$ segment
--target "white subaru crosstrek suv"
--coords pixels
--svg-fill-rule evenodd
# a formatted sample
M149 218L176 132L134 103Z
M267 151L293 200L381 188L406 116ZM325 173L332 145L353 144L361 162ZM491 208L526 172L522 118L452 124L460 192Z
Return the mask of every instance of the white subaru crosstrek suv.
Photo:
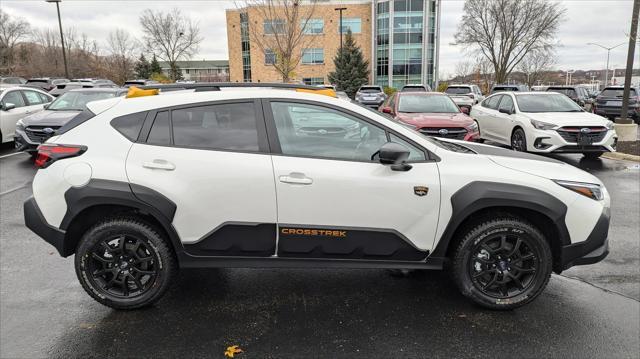
M500 92L491 96L472 108L470 116L476 120L480 128L480 138L511 146L516 151L544 153L581 153L588 158L597 158L605 152L616 152L617 135L612 122L605 118L585 111L566 95L553 92Z
M165 293L178 268L209 267L330 267L351 268L448 269L463 294L484 307L507 310L529 303L545 289L552 271L559 273L571 266L594 263L607 256L610 198L603 184L594 176L559 161L480 144L426 137L361 105L318 94L310 86L291 91L292 85L270 85L275 88L253 91L230 88L217 92L221 84L186 84L196 92L95 101L39 148L36 164L39 168L33 181L33 196L24 203L25 225L55 247L63 258L74 254L77 277L88 294L101 303L117 309L133 309L153 303ZM264 84L230 84L226 87L268 86Z

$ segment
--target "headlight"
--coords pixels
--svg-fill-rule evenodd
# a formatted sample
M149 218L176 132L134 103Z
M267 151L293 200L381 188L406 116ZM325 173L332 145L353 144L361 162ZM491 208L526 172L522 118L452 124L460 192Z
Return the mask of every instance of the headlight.
M478 126L476 122L474 121L470 126L469 124L468 129L472 132L474 132L478 130Z
M555 128L557 126L552 124L551 124L535 120L531 119L531 123L536 129L545 130L550 130Z
M602 200L604 197L603 191L601 186L597 184L578 182L559 180L554 180L554 182L561 186L585 196L595 200Z
M25 126L22 120L18 120L16 123L16 130L24 130L25 128Z
M615 126L614 122L610 121L608 121L606 125L606 128L610 130L612 130L616 127Z

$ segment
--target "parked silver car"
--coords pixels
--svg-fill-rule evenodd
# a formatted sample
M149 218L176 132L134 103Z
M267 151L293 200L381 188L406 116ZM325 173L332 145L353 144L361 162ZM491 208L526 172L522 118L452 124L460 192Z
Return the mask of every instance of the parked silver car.
M383 90L381 86L375 85L365 85L360 87L355 96L355 100L359 103L369 107L372 107L376 109L385 101L387 97Z
M460 107L465 107L470 110L472 106L484 100L484 96L477 85L469 84L458 84L454 85L449 85L445 91L454 102Z

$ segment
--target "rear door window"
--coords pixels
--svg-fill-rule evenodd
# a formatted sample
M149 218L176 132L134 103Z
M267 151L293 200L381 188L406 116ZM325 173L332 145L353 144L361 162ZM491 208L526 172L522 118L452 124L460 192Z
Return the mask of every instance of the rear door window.
M169 119L169 114L167 111L157 112L147 140L147 144L160 145L170 145L171 141Z
M256 152L260 150L258 126L256 112L253 102L221 104L193 107L173 110L171 117L173 132L173 145L219 150L245 151Z
M46 102L42 100L38 92L34 91L24 90L22 91L27 101L28 105L30 106L42 104Z

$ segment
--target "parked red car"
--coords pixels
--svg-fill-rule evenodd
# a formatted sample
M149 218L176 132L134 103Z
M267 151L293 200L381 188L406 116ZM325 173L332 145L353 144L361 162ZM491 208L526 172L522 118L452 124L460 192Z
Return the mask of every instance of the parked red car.
M461 110L447 94L433 92L396 92L383 103L379 110L384 113L391 115L395 120L415 127L417 131L429 136L441 137L469 141L478 141L480 136L477 123L468 115L468 109Z

